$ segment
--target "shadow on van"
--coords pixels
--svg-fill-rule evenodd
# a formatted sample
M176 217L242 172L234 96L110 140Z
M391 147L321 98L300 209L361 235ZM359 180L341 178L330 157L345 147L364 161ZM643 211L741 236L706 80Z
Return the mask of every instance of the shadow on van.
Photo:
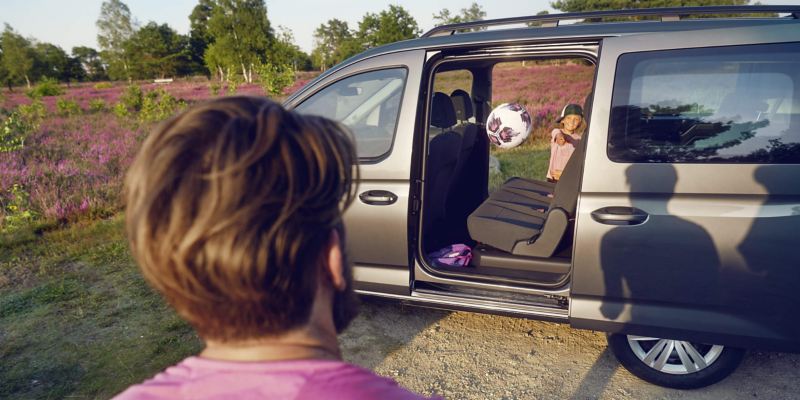
M658 177L656 194L654 187L652 168L644 168L633 165L626 170L626 176L630 189L632 207L644 210L649 214L648 220L640 225L615 227L603 236L601 243L601 259L605 284L606 296L615 299L634 299L638 302L668 302L676 304L714 304L720 302L719 281L720 260L711 237L700 225L670 214L666 207L677 184L677 175L673 166L665 165ZM604 303L601 309L603 316L610 319L617 319L623 311L622 302ZM638 314L642 311L634 307L630 312L629 320L633 323L650 320L655 316ZM687 254L686 249L692 249L691 254Z
M630 334L645 326L661 326L663 335L689 336L694 340L709 342L722 335L729 346L800 352L800 318L796 317L800 304L800 224L798 183L793 180L798 169L791 165L766 165L756 169L752 179L766 189L766 194L728 195L712 197L683 193L671 213L667 207L674 194L678 178L675 168L668 164L634 165L626 169L631 205L648 213L648 221L639 225L613 227L602 237L600 249L606 300L600 310L604 317L622 323Z

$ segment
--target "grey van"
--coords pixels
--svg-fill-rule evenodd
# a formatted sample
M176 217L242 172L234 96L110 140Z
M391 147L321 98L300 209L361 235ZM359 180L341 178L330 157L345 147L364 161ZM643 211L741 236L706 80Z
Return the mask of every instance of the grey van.
M349 246L358 292L417 305L509 315L567 323L574 327L608 332L608 344L623 366L644 380L673 388L697 388L720 381L736 368L748 348L800 352L800 182L800 6L733 6L631 10L509 18L436 27L420 38L371 49L330 69L284 102L289 109L336 118L352 129L360 156L359 198L346 214ZM595 66L594 84L584 106L588 127L557 184L516 176L489 192L489 146L484 125L492 100L492 69L499 62L565 58L582 59ZM470 267L437 266L425 255L443 243L469 243L474 249ZM434 92L434 73L456 69L469 71L473 79L465 97ZM745 15L749 18L690 18L708 14ZM564 24L566 20L601 20L608 17L616 22ZM631 16L642 21L617 22Z

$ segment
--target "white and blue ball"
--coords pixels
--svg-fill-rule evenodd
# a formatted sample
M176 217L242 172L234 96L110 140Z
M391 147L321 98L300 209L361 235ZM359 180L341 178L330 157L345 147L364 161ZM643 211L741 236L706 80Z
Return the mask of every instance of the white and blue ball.
M531 117L527 110L521 105L517 103L505 103L498 106L492 111L487 119L486 125L487 133L489 140L497 146L504 149L508 149L516 147L525 141L529 135L532 128Z

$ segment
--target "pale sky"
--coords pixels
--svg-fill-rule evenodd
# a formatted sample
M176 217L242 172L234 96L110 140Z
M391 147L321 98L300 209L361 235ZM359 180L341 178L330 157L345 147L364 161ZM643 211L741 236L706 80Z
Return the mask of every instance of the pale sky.
M344 0L336 1L308 0L274 1L266 0L269 19L274 29L281 24L293 32L296 42L305 52L310 52L313 46L312 35L315 28L330 19L335 18L346 21L353 30L366 12L377 13L388 8L388 4L399 4L409 11L424 32L434 26L433 14L446 7L454 14L471 4L473 0L420 0L398 1L376 0ZM7 23L24 36L58 45L69 53L73 47L82 45L97 48L95 22L98 18L102 0L0 0L0 23ZM189 15L198 0L122 0L128 6L133 17L142 25L148 22L167 23L181 34L189 34ZM487 13L487 18L498 18L515 16L532 15L542 10L553 12L547 0L514 1L510 0L477 1Z

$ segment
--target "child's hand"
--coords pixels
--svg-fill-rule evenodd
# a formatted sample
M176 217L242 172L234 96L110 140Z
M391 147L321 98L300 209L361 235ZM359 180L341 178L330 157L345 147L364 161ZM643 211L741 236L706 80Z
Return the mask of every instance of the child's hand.
M562 133L558 133L556 136L555 140L556 142L559 146L563 146L568 140L566 136Z

